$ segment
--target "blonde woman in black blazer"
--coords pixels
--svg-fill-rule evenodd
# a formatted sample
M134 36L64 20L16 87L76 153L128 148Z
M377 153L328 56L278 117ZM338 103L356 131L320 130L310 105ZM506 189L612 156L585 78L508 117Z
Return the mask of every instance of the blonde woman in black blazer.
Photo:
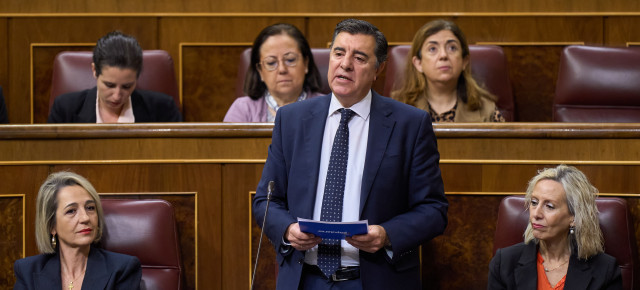
M497 251L490 264L488 289L578 289L622 289L621 272L614 258L604 253L603 247L604 241L599 227L598 212L595 201L598 191L589 182L583 173L571 166L561 165L555 168L543 170L529 182L525 199L530 215L529 222L524 235L524 242Z
M36 243L41 254L18 260L13 264L16 278L15 289L140 289L142 273L140 261L136 257L110 252L94 246L101 238L104 225L104 219L99 196L91 183L83 177L71 172L58 172L50 175L41 187L36 200Z

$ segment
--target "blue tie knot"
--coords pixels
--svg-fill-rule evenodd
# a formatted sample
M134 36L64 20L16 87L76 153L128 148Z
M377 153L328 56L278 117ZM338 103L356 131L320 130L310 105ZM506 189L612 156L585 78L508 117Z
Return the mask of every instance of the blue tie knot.
M350 120L355 114L355 112L350 109L344 108L339 109L339 110L341 113L341 117L340 124L347 124Z

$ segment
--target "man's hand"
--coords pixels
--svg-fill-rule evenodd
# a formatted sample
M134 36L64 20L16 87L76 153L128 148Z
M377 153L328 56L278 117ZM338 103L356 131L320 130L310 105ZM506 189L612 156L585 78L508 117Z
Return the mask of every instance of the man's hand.
M322 239L312 234L305 233L300 231L299 223L292 223L287 229L285 233L285 237L291 245L293 247L297 250L301 251L305 251L312 248L321 242Z
M368 233L364 235L355 235L351 237L346 237L346 241L353 246L359 249L370 253L374 253L389 243L386 233L385 229L381 226L377 225L370 225L368 228Z

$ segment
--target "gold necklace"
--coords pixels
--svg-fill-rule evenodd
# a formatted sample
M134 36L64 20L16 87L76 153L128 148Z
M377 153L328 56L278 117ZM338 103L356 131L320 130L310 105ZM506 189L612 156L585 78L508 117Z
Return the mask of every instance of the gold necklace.
M86 267L81 274L69 283L69 285L67 286L69 290L72 290L74 287L73 283L81 277L83 276L86 270Z
M569 259L567 259L567 260L556 267L552 269L548 269L543 265L545 273L546 272L550 272L555 270L559 268L569 262Z

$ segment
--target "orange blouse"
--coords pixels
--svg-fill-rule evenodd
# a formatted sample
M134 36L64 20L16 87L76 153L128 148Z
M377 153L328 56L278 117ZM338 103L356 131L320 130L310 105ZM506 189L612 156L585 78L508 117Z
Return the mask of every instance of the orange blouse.
M544 260L540 253L538 251L537 258L537 290L560 290L564 289L565 282L566 278L566 274L555 286L551 286L545 273L543 264Z

